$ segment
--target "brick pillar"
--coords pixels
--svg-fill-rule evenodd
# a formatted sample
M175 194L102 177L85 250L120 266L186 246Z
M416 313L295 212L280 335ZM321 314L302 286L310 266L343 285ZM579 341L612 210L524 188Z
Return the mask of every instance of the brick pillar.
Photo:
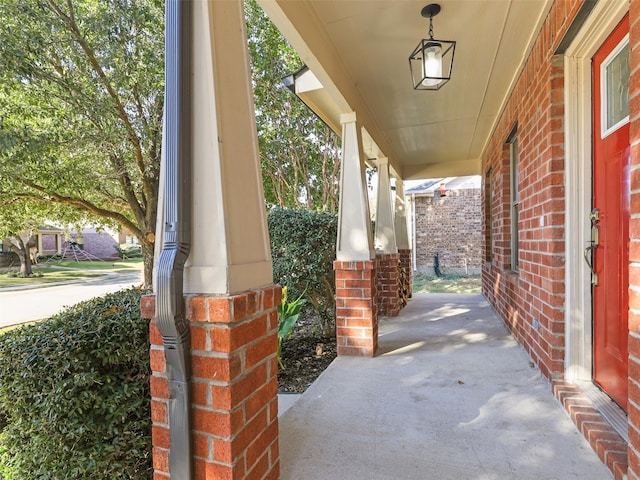
M376 260L367 261L335 261L334 266L336 282L336 330L338 355L366 356L371 357L375 355L378 345L378 315L376 299Z
M408 285L407 295L408 299L412 297L412 268L413 264L412 259L412 249L398 249L399 256L400 260L400 267L404 268L406 276L407 285Z
M281 297L280 287L273 286L260 290L253 290L230 296L220 295L203 295L185 296L186 314L191 326L192 398L192 421L194 468L194 479L279 479L277 380L277 307ZM169 420L167 415L169 394L166 373L163 341L155 322L150 323L151 347L151 361L152 429L154 480L169 479ZM155 295L143 296L142 313L145 318L155 318Z
M378 266L377 278L378 294L378 306L380 315L393 317L398 315L402 307L399 291L399 265L400 259L399 254L377 254Z

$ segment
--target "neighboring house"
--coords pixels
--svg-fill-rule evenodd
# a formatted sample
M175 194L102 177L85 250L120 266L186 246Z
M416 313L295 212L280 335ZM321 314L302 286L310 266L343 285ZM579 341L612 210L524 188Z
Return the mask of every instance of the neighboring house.
M482 232L481 176L468 176L464 177L452 177L426 180L422 183L405 191L409 204L413 251L413 268L418 271L433 274L435 262L434 258L438 254L439 268L443 274L479 274L482 268L484 243Z
M38 239L37 250L39 256L50 256L63 253L62 252L65 239L65 233L62 229L52 226L47 225L38 227L37 234L37 241Z
M91 256L106 260L111 260L119 258L118 249L118 234L104 229L89 228L83 228L81 232L71 232L69 235L69 241L74 242L78 247Z
M87 257L108 260L118 259L119 234L112 232L107 229L98 229L90 227L83 228L81 232L73 231L68 234L64 229L49 225L45 225L37 228L37 245L32 252L32 256L49 257L56 255L64 255L73 259L72 249L76 248L85 252ZM8 240L3 240L0 244L0 266L10 266L15 260L11 252Z
M45 225L38 228L35 234L37 243L30 248L30 256L33 263L37 262L38 257L55 255L61 253L64 240L64 231L56 227ZM6 267L19 265L18 258L11 248L12 242L8 239L4 239L0 241L0 267ZM31 235L26 231L20 236L25 240Z

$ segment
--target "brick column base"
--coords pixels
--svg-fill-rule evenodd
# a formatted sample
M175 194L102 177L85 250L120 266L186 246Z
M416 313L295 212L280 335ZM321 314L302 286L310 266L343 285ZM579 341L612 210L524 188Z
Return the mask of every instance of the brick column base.
M281 287L272 286L264 289L248 291L232 296L185 296L186 316L191 328L192 398L192 423L194 466L194 479L245 479L278 480L279 474L277 380L277 307L281 297ZM150 323L151 357L152 432L154 480L170 479L169 467L170 427L167 413L169 393L163 342L155 321ZM155 318L155 295L143 296L141 307L143 318Z
M336 330L338 355L365 356L371 357L375 355L378 345L378 316L376 300L376 260L370 261L335 261L334 266L336 282Z
M407 282L407 297L410 298L412 297L412 268L413 264L412 259L412 249L400 249L398 250L400 261L400 267L404 269L405 273L405 277Z
M399 266L400 259L399 254L377 254L378 268L377 278L378 292L378 299L379 315L386 316L394 317L398 315L402 307L399 289Z

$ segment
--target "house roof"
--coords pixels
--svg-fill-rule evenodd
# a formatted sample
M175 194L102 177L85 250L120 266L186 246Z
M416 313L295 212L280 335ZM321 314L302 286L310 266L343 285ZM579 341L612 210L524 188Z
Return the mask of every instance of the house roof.
M65 231L61 229L53 226L48 225L38 227L38 233L63 234L64 232Z
M435 191L440 189L440 185L444 183L446 190L454 190L477 189L481 188L481 178L478 174L472 176L450 177L432 179L428 179L421 183L415 186L405 190L405 194L432 195Z

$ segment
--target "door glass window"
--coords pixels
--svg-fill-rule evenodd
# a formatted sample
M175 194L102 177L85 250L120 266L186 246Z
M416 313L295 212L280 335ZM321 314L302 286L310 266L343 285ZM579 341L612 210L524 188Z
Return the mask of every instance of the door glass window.
M601 68L602 102L602 139L611 133L629 121L629 81L630 75L628 34L605 60L602 64Z

